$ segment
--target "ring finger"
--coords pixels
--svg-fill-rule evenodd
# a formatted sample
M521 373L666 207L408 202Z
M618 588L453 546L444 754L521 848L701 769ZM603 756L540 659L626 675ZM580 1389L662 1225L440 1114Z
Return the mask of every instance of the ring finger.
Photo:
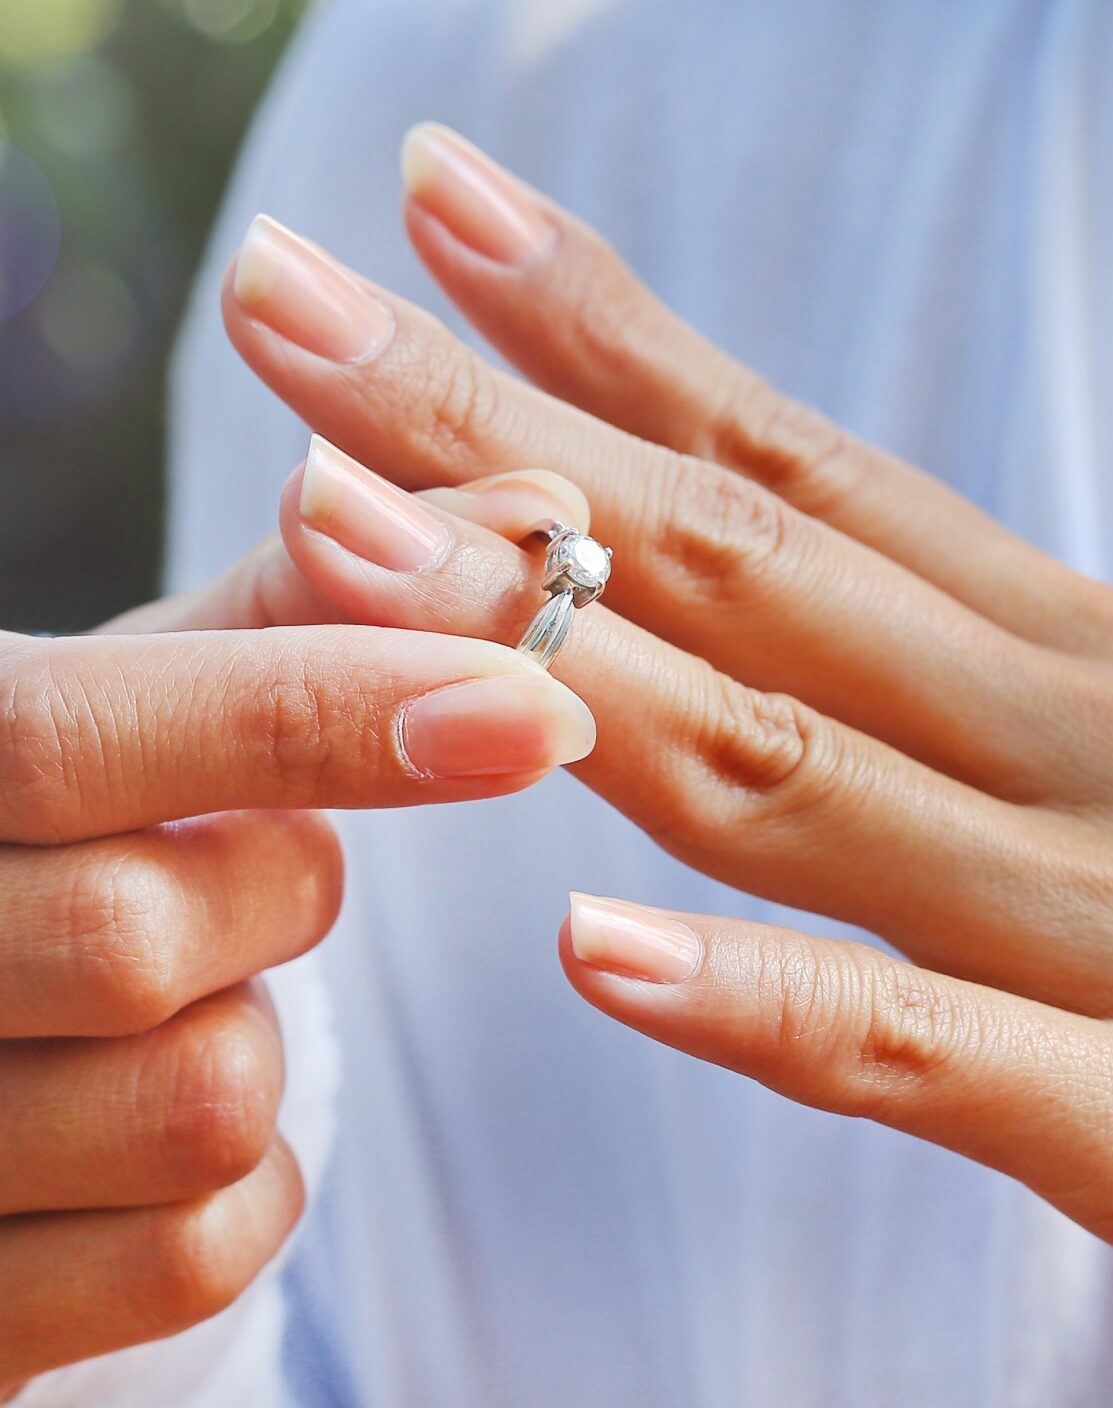
M821 910L880 932L932 965L1092 1012L1113 1011L1106 900L1109 885L1105 850L1082 823L998 801L941 775L783 695L768 695L742 685L599 605L583 613L556 670L595 707L599 746L575 771L675 854L728 883L804 909ZM382 564L427 508L317 440L310 457L308 485L296 474L283 499L283 531L289 553L310 582L355 620L415 629L453 630L509 643L516 640L538 601L536 564L528 554L483 528L435 511L450 527L450 548L425 570L398 571ZM638 726L632 729L626 701L638 700ZM1050 914L1046 894L1063 895L1062 905Z

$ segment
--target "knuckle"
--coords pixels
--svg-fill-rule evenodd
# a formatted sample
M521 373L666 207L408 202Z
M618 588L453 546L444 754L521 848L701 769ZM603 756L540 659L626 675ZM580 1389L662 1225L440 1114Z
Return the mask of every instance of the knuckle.
M808 1067L823 1060L839 1040L836 1017L842 1006L852 975L845 966L831 960L810 944L789 942L779 936L772 942L761 946L758 958L758 1007L770 1018L762 1026L773 1033L777 1056L790 1063L801 1063Z
M211 1194L201 1201L158 1209L150 1214L143 1237L133 1251L141 1258L138 1272L127 1281L133 1317L150 1331L146 1339L182 1329L218 1314L238 1299L288 1234L304 1206L305 1190L296 1161L279 1139L268 1153L266 1178Z
M764 824L791 820L823 804L845 780L852 765L842 732L831 722L788 695L761 693L707 668L688 682L694 693L678 709L678 736L670 767L668 805L658 839L670 849L696 850L712 855L737 846L737 827L759 820Z
M78 983L85 1008L96 1012L99 1027L117 1034L149 1030L172 1016L177 1007L176 957L186 901L163 867L130 854L106 863L102 860L77 867L66 903L67 945L72 979Z
M925 1085L943 1079L960 1054L968 1059L980 1046L973 1012L953 991L911 965L890 960L861 945L844 945L838 952L808 943L786 944L783 940L762 950L760 957L759 994L776 1045L775 1060L809 1086L816 1101L843 1113L884 1119L896 1100L923 1091Z
M276 661L272 675L255 684L255 697L243 716L244 745L266 773L275 778L284 802L296 806L311 807L329 777L335 775L345 754L354 763L352 743L360 734L360 720L356 715L359 690L347 677L342 665L327 683L303 663L292 659Z
M292 636L278 643L263 673L252 667L242 670L234 663L222 670L219 681L207 686L206 713L215 732L226 728L225 719L234 715L244 766L261 780L257 801L284 808L313 809L327 793L329 805L345 805L344 797L363 798L366 794L366 777L379 771L392 754L392 717L384 718L377 682L368 677L365 648L356 646L356 628L342 626L316 636L310 653Z
M664 560L662 569L683 595L694 597L701 606L735 604L757 577L770 572L785 554L792 529L789 507L767 490L689 456L671 456L672 473L668 476L669 491L662 499L659 520L651 537Z
M720 675L715 678L714 692L704 716L705 720L701 751L704 765L727 793L767 794L785 790L809 765L821 719L788 695L764 694Z
M705 455L719 464L745 472L775 494L809 514L825 518L854 493L863 473L863 451L856 441L833 422L811 408L784 395L751 372L733 366L699 445Z
M198 1022L186 1024L174 1056L174 1081L165 1133L167 1157L192 1186L212 1189L235 1183L257 1167L273 1140L282 1088L282 1064L280 1050L257 1008L245 1002L240 1011L217 1022L204 1010Z
M224 1224L217 1206L211 1203L200 1208L176 1212L155 1219L148 1256L148 1274L141 1280L142 1300L136 1310L156 1333L179 1329L211 1318L235 1302L253 1278L254 1270L235 1254L235 1238Z
M473 465L475 453L493 441L502 411L496 381L489 368L470 352L446 338L426 359L421 374L417 399L419 413L412 418L417 432L439 459L462 463L466 469Z
M967 1015L952 991L911 965L897 962L875 962L868 967L868 980L863 983L863 1008L860 1037L854 1057L857 1078L870 1088L879 1084L887 1088L919 1083L935 1074L951 1061L957 1049L965 1044Z

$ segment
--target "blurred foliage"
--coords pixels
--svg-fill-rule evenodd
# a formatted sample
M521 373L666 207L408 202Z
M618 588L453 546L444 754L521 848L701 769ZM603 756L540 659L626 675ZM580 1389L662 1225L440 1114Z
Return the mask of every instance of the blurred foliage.
M0 472L5 510L0 515L0 629L78 631L150 595L157 589L161 534L164 382L166 357L201 248L244 127L307 0L0 0Z

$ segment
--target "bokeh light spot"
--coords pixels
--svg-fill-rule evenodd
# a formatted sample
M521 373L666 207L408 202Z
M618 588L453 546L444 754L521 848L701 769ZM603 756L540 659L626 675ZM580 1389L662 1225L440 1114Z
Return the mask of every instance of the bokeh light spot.
M182 13L192 26L211 40L227 43L244 43L256 38L265 32L275 20L278 10L278 0L181 0Z
M57 151L76 158L100 154L120 147L130 134L133 123L133 97L129 84L109 62L95 55L82 55L52 64L38 75L34 88L32 109L40 131Z
M122 8L122 0L0 0L0 57L14 64L37 65L63 56L87 51L102 42L115 26Z
M50 184L43 172L26 154L12 144L0 141L0 319L7 318L30 303L50 277L57 259L61 236L61 218L58 204Z
M127 286L119 276L105 266L88 263L60 273L52 282L40 302L39 321L44 340L72 372L81 375L102 374L111 370L126 354L138 331L139 317L135 302Z

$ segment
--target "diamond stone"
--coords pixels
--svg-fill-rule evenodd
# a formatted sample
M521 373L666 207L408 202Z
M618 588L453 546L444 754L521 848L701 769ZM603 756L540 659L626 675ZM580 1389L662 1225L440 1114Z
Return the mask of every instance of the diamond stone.
M602 591L610 575L611 566L609 550L587 535L571 528L563 528L552 540L546 556L545 590L552 591L572 590L576 595L576 605L583 605L597 597Z
M604 548L593 538L581 535L570 542L568 546L568 560L567 569L569 577L579 585L591 588L604 584L610 575L610 560Z

